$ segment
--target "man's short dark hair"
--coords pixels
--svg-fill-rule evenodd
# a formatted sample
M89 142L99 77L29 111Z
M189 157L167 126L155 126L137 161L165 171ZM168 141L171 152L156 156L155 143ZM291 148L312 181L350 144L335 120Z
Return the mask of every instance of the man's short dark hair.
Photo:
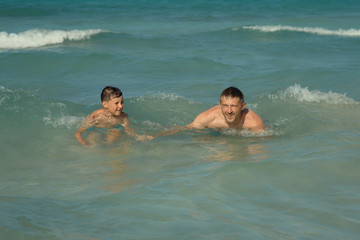
M122 96L122 93L120 89L115 87L109 86L107 86L102 90L101 95L101 101L108 101L112 99L113 98L118 98Z
M224 97L236 98L237 96L240 100L240 103L244 102L244 96L243 94L238 88L234 87L228 87L230 88L226 88L221 94L220 99L221 102L221 98Z

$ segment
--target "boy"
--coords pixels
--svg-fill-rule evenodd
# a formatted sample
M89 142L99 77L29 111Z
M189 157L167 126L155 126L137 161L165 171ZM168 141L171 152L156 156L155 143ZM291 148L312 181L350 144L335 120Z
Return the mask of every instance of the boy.
M116 141L120 135L121 131L114 128L120 125L124 127L124 131L129 135L134 137L138 140L144 141L149 137L145 136L140 136L134 133L133 131L129 126L129 119L127 114L123 112L124 105L123 96L121 90L115 87L107 86L102 91L101 96L101 100L103 107L102 109L99 109L90 114L81 125L75 134L75 138L84 146L90 146L90 144L83 138L81 134L91 127L104 128L109 129L106 138L107 143L112 143ZM92 139L92 146L94 143L94 139ZM91 135L94 137L94 134Z

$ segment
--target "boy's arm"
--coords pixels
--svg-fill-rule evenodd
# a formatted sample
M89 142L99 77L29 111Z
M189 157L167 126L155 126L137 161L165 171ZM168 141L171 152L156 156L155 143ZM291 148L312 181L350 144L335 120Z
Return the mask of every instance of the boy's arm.
M137 136L134 131L130 126L130 122L128 117L125 117L123 124L122 124L124 128L125 133L130 136L135 137Z
M94 122L90 120L94 118L94 113L92 114L84 120L83 121L78 129L75 134L75 138L84 146L89 146L89 143L82 137L82 133L84 132L90 127L94 125L93 123Z
M80 128L76 131L75 136L75 138L84 146L89 146L89 145L82 136L81 134L88 129L86 128Z
M153 137L151 136L144 135L140 135L136 134L132 128L130 126L130 121L128 117L126 116L122 125L123 125L125 133L130 136L135 138L136 140L145 142L144 141L153 139Z

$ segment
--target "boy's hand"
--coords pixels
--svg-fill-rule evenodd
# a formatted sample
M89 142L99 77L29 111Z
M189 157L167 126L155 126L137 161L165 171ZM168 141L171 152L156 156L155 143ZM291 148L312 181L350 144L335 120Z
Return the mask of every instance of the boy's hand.
M145 142L150 140L154 139L154 137L149 135L138 135L136 138L137 141Z

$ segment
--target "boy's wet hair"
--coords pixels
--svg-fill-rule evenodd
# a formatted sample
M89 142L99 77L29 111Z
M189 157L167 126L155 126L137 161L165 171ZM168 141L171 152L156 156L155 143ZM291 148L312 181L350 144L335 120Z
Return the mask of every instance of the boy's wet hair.
M122 96L122 93L120 89L115 87L109 86L107 86L102 90L101 95L101 101L109 101L113 98L118 98Z
M221 102L221 98L224 97L229 97L234 98L238 97L240 99L240 103L243 103L244 101L244 96L243 94L238 88L234 87L230 87L226 89L221 93L220 100Z

